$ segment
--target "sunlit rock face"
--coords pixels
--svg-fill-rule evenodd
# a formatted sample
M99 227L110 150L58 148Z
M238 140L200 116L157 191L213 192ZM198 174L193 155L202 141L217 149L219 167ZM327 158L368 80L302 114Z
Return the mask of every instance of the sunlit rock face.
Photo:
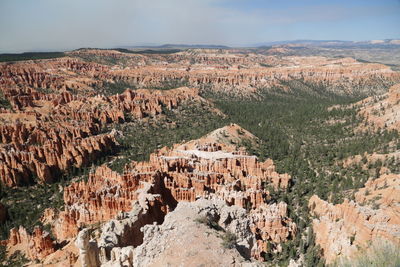
M40 260L44 259L45 257L55 252L56 248L56 244L51 238L48 232L43 231L40 227L35 227L32 234L28 233L26 229L22 227L11 229L9 239L1 242L3 246L4 244L7 248L7 252L11 255L18 250L25 254L29 258L35 260L37 259Z
M395 243L400 244L400 219L398 215L400 211L399 203L400 199L400 175L396 174L386 174L377 179L368 181L365 186L356 192L354 201L345 200L342 204L333 205L314 196L310 199L309 204L312 214L316 217L313 221L313 228L316 235L316 243L320 245L323 251L324 256L329 264L339 257L349 257L357 255L360 248L365 248L374 241L381 240L387 240Z
M248 155L245 150L236 148L231 142L240 138L256 141L254 136L235 124L219 129L200 139L177 145L171 148L164 148L151 155L149 162L132 162L126 166L123 174L116 173L104 165L96 168L94 172L90 173L87 181L74 182L64 189L65 208L59 214L47 209L42 219L43 222L52 222L52 231L59 242L75 239L81 229L97 223L104 223L101 233L105 240L115 240L110 243L96 239L100 262L106 262L122 255L133 257L130 253L144 242L147 234L140 229L144 226L153 224L162 225L166 215L174 213L180 202L190 203L200 199L218 203L218 216L214 218L221 226L230 228L232 218L225 213L223 207L240 210L240 217L246 218L247 236L253 241L247 244L247 258L262 259L264 254L271 249L272 243L278 251L281 243L292 238L297 232L296 224L287 217L287 204L283 202L268 205L270 197L268 188L284 189L290 186L291 176L277 173L272 160L261 162L254 156ZM196 204L187 208L197 213ZM79 258L76 253L69 258ZM54 257L50 255L44 261Z
M203 101L198 95L198 90L185 87L167 91L147 90L125 90L124 93L111 96L97 95L93 88L103 83L97 79L79 77L98 71L106 71L108 67L69 58L54 60L28 61L23 63L7 64L0 64L0 82L2 93L11 103L13 110L0 109L0 178L3 184L12 187L36 183L50 183L55 181L60 175L69 171L73 168L80 168L89 165L105 155L112 153L117 145L115 131L102 134L106 126L113 123L123 123L128 115L130 120L140 120L146 117L156 117L161 114L163 108L170 110L187 101Z

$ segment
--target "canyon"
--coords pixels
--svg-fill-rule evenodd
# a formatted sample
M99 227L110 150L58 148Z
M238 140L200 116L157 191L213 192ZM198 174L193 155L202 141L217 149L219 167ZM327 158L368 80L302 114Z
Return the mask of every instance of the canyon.
M301 55L302 48L292 45L254 49L188 49L170 52L162 50L152 53L123 49L80 49L64 53L63 57L0 63L0 212L2 265L23 255L26 266L192 266L202 265L213 266L331 266L343 259L355 260L378 240L400 246L399 187L400 73L391 66L343 56ZM38 198L47 198L49 203L37 202ZM35 217L27 213L32 208Z
M310 198L309 202L310 212L314 217L312 226L316 235L316 243L320 245L327 263L332 263L344 258L354 258L365 252L371 245L384 246L386 241L398 245L400 241L399 200L399 174L393 173L386 167L378 168L377 177L371 177L363 187L353 192L353 200L345 199L343 203L334 205L321 199L315 195ZM358 115L363 121L355 131L361 132L371 130L379 133L383 130L400 131L400 104L399 83L389 88L388 92L384 94L367 98L353 105L358 108ZM355 164L367 171L374 165L392 160L398 165L400 150L389 153L378 153L359 155L344 160L344 168ZM329 240L336 240L330 243Z
M122 82L127 85L149 87L161 86L167 82L182 83L215 93L222 92L231 94L248 95L257 94L263 88L278 88L285 91L291 90L286 84L293 82L308 86L308 90L320 90L313 88L326 87L329 91L341 94L362 94L379 93L378 87L392 84L400 80L400 75L384 65L358 62L352 58L334 59L319 57L285 57L267 56L251 53L242 55L233 50L221 53L211 50L191 50L168 55L145 56L109 50L79 50L69 53L70 57L55 59L0 64L0 84L3 95L11 104L14 111L4 109L0 111L0 135L2 143L0 154L1 161L0 170L2 182L8 186L18 186L24 184L53 182L54 178L74 167L78 168L88 165L96 159L112 152L116 144L115 133L100 134L108 124L125 122L127 114L136 119L160 114L164 105L168 110L187 100L199 98L197 89L178 89L170 91L158 92L142 90L128 90L116 95L107 96L97 94L96 89L110 84ZM112 66L81 60L83 56L122 58L130 63L123 68L119 65ZM392 97L387 101L395 101L397 89L393 89ZM394 124L393 120L386 119L388 124ZM397 110L390 110L397 117Z
M132 162L126 166L122 176L105 166L98 167L89 177L87 181L74 182L64 189L64 210L58 213L48 209L41 220L52 223L55 240L48 240L48 235L34 232L32 237L28 236L23 228L11 230L10 237L6 244L11 252L17 247L25 248L25 254L32 259L45 260L54 253L57 241L73 240L92 225L108 222L102 226L101 235L114 234L112 245L101 245L104 241L98 240L98 252L104 250L97 260L104 264L112 259L108 256L110 252L127 248L132 250L142 244L147 232L141 233L141 227L155 223L162 225L166 215L175 213L179 202L217 201L218 211L209 212L219 224L234 224L230 221L235 219L234 215L224 214L224 209L233 209L240 213L241 218L246 217L247 234L252 241L247 245L246 259L258 259L271 250L280 250L280 243L292 238L296 231L296 224L287 217L287 204L283 202L268 205L269 193L268 186L284 189L290 186L290 175L277 173L272 160L261 162L254 156L250 156L243 150L237 150L235 145L227 144L243 135L249 138L256 138L236 125L231 125L215 131L201 139L177 145L170 149L164 148L150 156L150 162ZM225 140L219 144L215 142L221 139ZM85 257L80 253L79 258ZM110 226L115 230L108 230ZM46 247L36 248L41 245ZM37 254L37 250L43 251Z
M58 95L54 94L47 99L41 99L45 94L39 95L28 101L34 106L16 106L22 111L14 112L4 110L0 115L0 120L4 123L0 124L0 135L2 142L0 153L0 172L2 182L8 186L18 186L35 182L44 183L50 183L63 172L69 171L73 167L78 168L86 166L100 158L104 155L113 151L117 144L116 138L117 132L102 133L107 124L125 122L125 115L135 119L157 116L162 112L162 108L171 109L185 101L189 101L196 98L200 99L196 90L187 88L180 88L164 92L153 92L146 90L139 90L135 91L127 90L122 94L111 97L94 96L86 98L74 96L66 91ZM37 181L32 181L32 176L37 177ZM57 103L53 102L58 98Z
M190 87L197 87L214 92L222 92L237 95L251 95L263 88L277 88L281 90L290 90L286 83L293 82L302 83L314 90L325 88L330 92L341 94L358 94L365 95L385 92L379 89L400 81L399 74L383 64L359 62L351 58L301 57L297 56L270 56L248 52L244 54L234 50L190 50L172 54L160 55L151 55L129 54L111 50L93 50L89 49L70 52L67 57L36 62L12 63L2 63L0 69L0 84L5 95L11 101L14 106L29 105L29 94L37 88L58 92L67 91L88 94L95 94L94 88L99 88L108 83L122 82L128 85L138 87L158 87L168 84L184 84ZM108 59L115 64L102 64L95 62L99 58ZM35 98L41 98L39 93Z

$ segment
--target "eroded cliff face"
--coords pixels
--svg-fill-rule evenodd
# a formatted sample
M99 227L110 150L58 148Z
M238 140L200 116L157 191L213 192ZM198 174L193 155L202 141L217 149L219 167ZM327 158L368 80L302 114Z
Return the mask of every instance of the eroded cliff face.
M178 88L170 91L127 90L122 94L109 97L102 96L86 97L73 95L68 92L53 95L48 95L43 99L32 100L32 107L24 105L18 107L23 109L17 112L3 110L0 114L0 120L4 123L0 125L0 173L1 181L7 186L11 187L35 183L51 183L63 173L67 172L73 168L79 168L90 164L105 155L112 153L117 145L116 138L119 133L113 130L102 134L107 125L114 123L123 123L128 115L130 120L138 120L148 117L154 117L161 114L163 108L172 109L186 101L201 100L196 89Z
M334 205L322 200L318 196L314 196L309 200L309 205L311 212L315 217L313 221L313 228L316 235L316 243L322 247L323 254L326 259L327 263L331 263L340 257L351 257L357 255L362 248L365 248L374 241L381 239L400 244L400 209L398 204L400 200L400 175L396 174L386 174L377 179L368 181L363 188L359 189L355 194L355 201L346 200L341 204Z
M277 87L283 90L290 90L284 83L292 81L299 81L314 88L323 87L327 87L327 91L339 94L371 94L374 90L378 90L381 86L385 87L391 84L399 79L398 74L394 72L388 67L378 64L364 65L355 61L351 62L338 62L337 60L325 61L325 59L318 59L323 62L316 61L311 64L307 59L297 61L294 60L285 66L279 66L267 68L254 66L246 68L228 66L224 67L212 66L190 66L190 70L182 71L177 65L174 69L171 65L168 69L152 66L147 66L142 68L131 70L120 70L115 72L116 79L127 81L139 84L147 84L155 86L160 85L163 81L174 80L179 82L186 81L189 85L201 87L210 86L212 91L221 92L239 95L248 95L254 93L259 88L268 88ZM148 77L153 77L149 81Z
M123 53L116 51L82 50L69 53L70 57L47 60L28 61L21 63L4 63L0 65L0 85L4 94L11 102L15 109L33 105L32 100L47 98L56 98L57 93L70 92L79 95L95 95L98 90L110 83L120 82L140 88L171 86L171 84L183 84L187 86L201 88L215 92L222 92L242 96L248 96L260 89L279 88L283 90L291 90L287 83L296 82L312 91L320 90L343 95L368 95L384 93L386 88L395 83L400 81L400 74L381 64L371 63L362 63L350 58L302 57L288 56L284 57L268 56L235 50L210 50L192 50L166 55L140 55ZM114 65L95 63L96 59L110 58Z
M290 186L291 176L277 173L272 160L261 162L254 156L250 156L243 150L237 148L227 140L237 140L241 135L245 138L256 138L236 125L231 125L215 131L203 138L174 146L173 148L164 148L151 155L149 162L132 162L126 166L123 174L119 174L102 165L90 174L88 181L75 182L64 189L65 209L58 214L48 209L43 219L43 223L53 221L53 232L59 242L75 238L81 228L109 221L103 226L102 235L111 234L103 243L97 240L99 251L103 248L101 262L111 261L111 250L115 251L130 246L134 248L142 244L145 235L140 229L145 225L156 223L162 224L166 215L173 211L179 202L193 202L199 199L218 201L226 205L239 208L246 214L249 235L254 239L249 247L248 256L255 259L262 259L265 253L281 251L281 243L292 238L296 233L296 224L287 216L287 204L283 202L268 205L270 199L269 188L284 189ZM225 222L229 225L229 217ZM216 139L223 142L215 143Z
M204 90L247 96L262 88L279 88L283 90L292 90L288 83L301 83L312 91L316 88L324 87L328 91L340 94L364 94L384 92L384 88L400 80L400 74L381 64L362 63L350 58L300 57L282 57L268 56L235 50L194 50L166 55L140 55L123 53L116 51L90 50L81 50L69 53L71 57L0 64L0 88L4 97L10 101L14 111L0 109L0 137L2 144L0 148L0 172L2 182L9 186L15 186L37 182L45 183L52 182L56 176L74 167L79 168L112 151L116 145L115 136L110 134L98 136L108 124L125 122L127 114L135 119L141 119L147 116L156 116L162 113L162 107L173 108L183 102L199 97L195 89L180 89L169 91L128 90L121 94L106 97L99 93L110 84L121 83L138 87L161 87L173 84L184 84ZM391 113L384 118L375 120L397 128L397 87L392 87L386 111ZM116 60L117 65L102 64L80 59L80 57L111 58ZM118 64L119 60L124 60L124 65Z
M180 202L174 211L167 214L162 225L146 225L142 228L143 234L143 243L136 247L130 246L121 247L111 246L109 258L102 252L105 245L104 241L107 234L97 243L101 246L100 253L103 266L109 266L125 264L135 266L161 266L168 264L175 266L181 264L192 266L204 264L208 266L262 266L262 263L254 261L244 261L251 258L252 249L256 247L256 239L250 228L251 223L245 210L236 206L228 206L224 201L200 199L194 202ZM238 249L239 250L223 248L221 236L225 235L227 231L235 235ZM203 219L208 220L219 226L219 230L213 229L200 221ZM103 233L111 233L105 231Z
M17 228L13 228L10 232L9 240L2 241L2 245L5 245L7 248L7 252L11 255L18 250L25 254L29 258L33 260L42 260L47 256L55 252L56 248L56 244L51 238L49 233L44 231L39 227L35 227L32 233L33 234L29 234L26 229L22 227Z

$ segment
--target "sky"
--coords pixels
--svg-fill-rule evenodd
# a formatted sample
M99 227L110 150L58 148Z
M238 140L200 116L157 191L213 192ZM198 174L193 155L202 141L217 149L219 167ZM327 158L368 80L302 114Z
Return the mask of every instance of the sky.
M138 45L183 44L214 44L234 46L246 46L276 41L308 39L309 40L350 40L355 41L385 39L400 39L400 0L221 0L0 0L0 53L31 51L62 51L85 47L107 48Z

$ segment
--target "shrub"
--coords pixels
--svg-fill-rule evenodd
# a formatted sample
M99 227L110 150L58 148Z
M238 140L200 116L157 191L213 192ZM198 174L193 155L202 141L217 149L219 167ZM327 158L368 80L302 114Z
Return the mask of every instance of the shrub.
M223 230L221 226L219 226L217 222L216 222L210 218L206 216L202 216L195 219L195 222L202 224L204 224L209 227L218 231Z
M231 249L236 247L237 240L237 236L231 232L230 231L226 231L222 237L222 246L227 249Z
M399 246L394 244L387 241L380 240L373 243L371 247L361 251L357 257L349 259L350 258L342 258L336 261L332 266L339 267L362 267L366 266L373 267L396 267L400 266L400 254L398 253L400 248Z

